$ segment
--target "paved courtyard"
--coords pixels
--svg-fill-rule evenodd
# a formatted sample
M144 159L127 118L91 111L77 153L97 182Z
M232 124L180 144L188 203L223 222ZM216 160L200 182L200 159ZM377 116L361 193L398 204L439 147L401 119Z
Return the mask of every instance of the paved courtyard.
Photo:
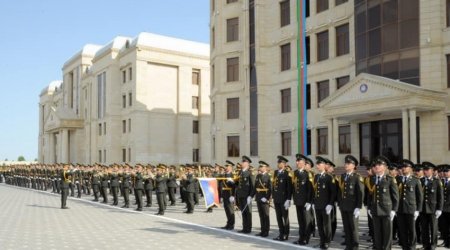
M144 212L135 212L134 208L123 209L118 206L113 206L92 201L92 196L83 195L81 199L69 197L68 202L69 210L60 210L60 195L47 192L21 188L0 184L0 249L151 249L209 249L213 247L217 249L309 249L318 244L318 238L313 238L310 242L310 247L300 247L291 243L297 239L298 227L295 215L295 208L290 208L291 234L289 241L279 242L271 240L279 234L276 223L275 211L271 209L271 232L268 238L264 238L253 236L259 229L259 218L255 206L253 212L253 231L251 235L245 235L235 232L241 229L241 215L236 214L236 231L226 231L219 228L225 224L225 214L222 208L216 208L213 213L205 213L205 205L197 205L194 214L184 214L184 204L179 203L175 206L168 208L164 217L155 215L157 209L155 196L153 208L144 208ZM367 230L365 212L363 210L360 225L362 249L368 248L369 244L363 235ZM339 243L343 241L342 234L342 227L338 217L338 229L331 249L344 249Z

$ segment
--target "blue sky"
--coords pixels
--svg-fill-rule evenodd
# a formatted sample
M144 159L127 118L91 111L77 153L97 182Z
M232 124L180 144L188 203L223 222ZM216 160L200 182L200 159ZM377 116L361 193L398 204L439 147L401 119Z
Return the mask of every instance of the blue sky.
M196 41L200 42L209 43L209 0L130 0L126 1L110 0L38 0L14 0L2 2L0 9L0 87L2 91L0 110L0 159L16 160L19 155L23 155L28 161L37 158L38 132L38 111L39 95L42 89L52 81L62 79L61 68L64 62L88 43L104 45L118 35L133 37L142 32L149 32Z

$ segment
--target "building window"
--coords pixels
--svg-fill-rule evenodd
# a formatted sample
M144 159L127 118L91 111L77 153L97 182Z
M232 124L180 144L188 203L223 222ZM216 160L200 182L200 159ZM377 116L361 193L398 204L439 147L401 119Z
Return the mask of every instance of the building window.
M233 57L235 58L228 58L227 61L227 82L238 81L239 79L239 58L237 57Z
M342 154L350 154L351 152L351 139L350 126L346 125L348 126L340 126L339 129L339 153Z
M239 143L239 136L229 136L228 135L227 140L228 157L238 157L240 156Z
M329 1L330 0L317 0L317 6L316 4L317 13L319 13L328 9Z
M193 122L193 132L194 134L198 134L199 132L199 121L195 120Z
M126 108L126 95L122 95L122 107L125 108Z
M212 105L211 109L213 110L211 110L212 116L212 120L214 124L215 120L215 104L213 101Z
M447 88L450 88L450 54L448 55L446 55L447 67Z
M104 117L106 108L106 72L104 72L98 75L97 76L97 101L98 99L97 106L97 110L98 118L100 119Z
M230 18L232 19L227 19L227 42L237 41L239 38L238 33L239 35L239 18Z
M281 71L289 70L291 67L291 47L289 42L288 44L287 44L280 46L281 54Z
M193 162L199 162L199 149L193 149Z
M123 70L122 73L122 77L123 83L126 83L126 70Z
M106 149L104 149L103 152L103 160L105 163L107 159L106 154Z
M227 101L227 119L238 119L239 117L239 98L228 98Z
M306 64L309 65L310 63L310 37L308 36L306 37L305 38L305 42L306 58Z
M106 135L106 122L104 122L103 125L103 134Z
M319 103L327 97L329 96L329 80L325 80L317 83L318 103Z
M129 79L131 82L132 78L132 67L131 67L128 69L129 73Z
M346 2L348 2L348 0L336 0L335 2L335 6L337 6Z
M290 1L288 0L284 0L286 1L280 2L280 26L283 27L290 24Z
M285 156L291 155L291 132L282 132L281 135L282 151L282 155L287 155Z
M239 0L227 0L227 4L237 2Z
M211 12L214 12L215 10L215 0L211 0Z
M126 120L122 120L122 129L123 133L126 133Z
M102 123L99 123L98 125L99 131L98 129L99 133L99 136L103 135L102 134L103 129L102 128Z
M131 132L131 119L128 119L128 132Z
M307 110L311 109L311 84L307 84L306 87L306 108Z
M130 93L128 94L129 98L129 106L131 107L133 102L132 95L132 93Z
M126 148L122 149L122 162L126 162L126 149L124 149Z
M282 113L286 113L291 112L291 89L289 88L287 89L285 89L281 90L281 111Z
M350 78L349 76L344 76L336 78L337 88L338 89L339 89L349 82Z
M321 128L317 130L318 132L318 141L317 139L318 145L318 149L317 150L318 154L327 154L328 152L328 129L326 128Z
M215 29L214 26L211 30L211 48L213 48L214 50L215 46Z
M325 32L318 33L317 36L317 60L320 61L328 59L329 55L329 36L328 31L323 31Z
M447 0L446 3L446 21L447 27L450 27L450 0Z
M197 96L192 96L192 109L198 109L199 107L199 97Z
M336 55L339 56L350 53L349 52L349 24L346 24L336 27Z
M101 162L102 162L102 150L99 150L98 153L98 158L99 156L98 161Z
M306 0L305 3L305 17L309 17L310 15L310 0Z
M131 148L128 148L128 161L131 162Z
M200 70L193 70L192 73L192 84L195 85L199 85L200 83Z
M307 129L306 134L307 138L306 139L307 143L306 152L307 155L311 155L311 142L312 144L311 135L311 129Z
M214 136L212 139L212 155L213 159L216 159L216 140Z

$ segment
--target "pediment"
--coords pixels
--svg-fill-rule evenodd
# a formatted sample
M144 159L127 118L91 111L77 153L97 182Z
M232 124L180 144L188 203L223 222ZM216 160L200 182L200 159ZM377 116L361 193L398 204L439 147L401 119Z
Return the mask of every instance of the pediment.
M48 115L44 123L44 131L48 132L49 131L56 130L62 128L82 128L83 126L83 119L78 118L74 111L73 110L65 107L56 107L52 106Z

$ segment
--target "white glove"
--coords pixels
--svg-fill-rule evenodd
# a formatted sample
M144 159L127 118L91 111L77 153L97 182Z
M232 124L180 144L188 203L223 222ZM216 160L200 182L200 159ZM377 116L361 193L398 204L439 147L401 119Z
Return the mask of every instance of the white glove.
M305 207L306 211L309 211L311 208L311 204L309 203L305 203Z
M333 208L333 206L331 205L327 205L325 209L326 209L326 213L328 216L331 212Z
M234 182L234 181L230 176L228 179L227 177L227 182L235 183Z
M235 201L235 197L234 196L230 196L229 199L229 201L230 203L234 203Z
M394 217L395 217L396 213L395 211L391 211L390 214L390 220L393 221Z
M417 219L419 215L419 211L415 211L414 214L414 220L416 220Z
M315 209L315 205L313 203L312 208L314 211Z
M353 216L354 214L354 218L358 218L360 215L360 209L359 208L355 208L354 211Z
M372 218L372 215L370 210L367 210L369 217Z
M285 209L288 210L291 204L290 203L291 201L290 200L286 200L284 204Z
M247 204L250 205L252 201L252 197L250 196L248 196L247 199Z
M436 210L435 215L437 220L440 216L441 216L442 212L441 210Z
M265 203L267 202L267 199L264 197L262 197L261 200L264 204Z

